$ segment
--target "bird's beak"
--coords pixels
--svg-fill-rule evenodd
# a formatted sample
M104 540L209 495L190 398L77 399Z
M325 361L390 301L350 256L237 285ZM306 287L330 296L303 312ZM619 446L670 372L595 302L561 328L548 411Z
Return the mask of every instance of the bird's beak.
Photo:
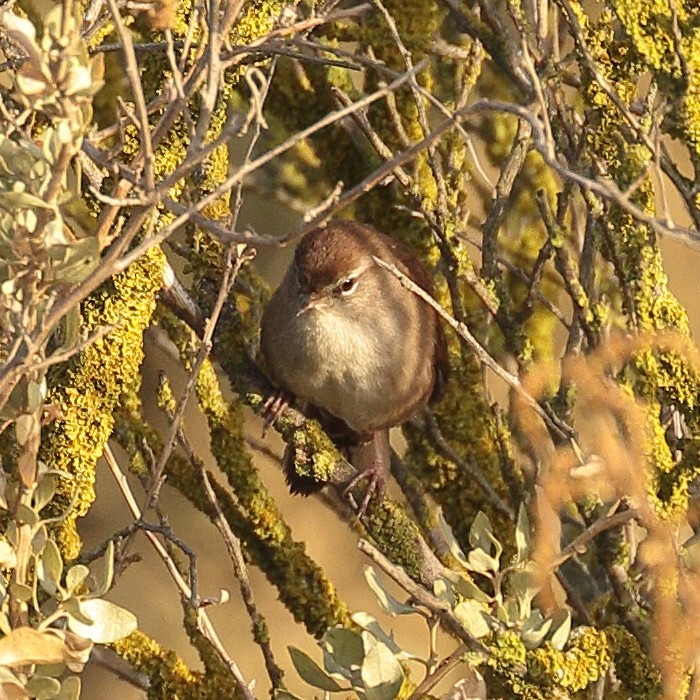
M325 295L318 293L313 293L303 296L301 308L297 311L296 316L300 316L311 309L325 305Z

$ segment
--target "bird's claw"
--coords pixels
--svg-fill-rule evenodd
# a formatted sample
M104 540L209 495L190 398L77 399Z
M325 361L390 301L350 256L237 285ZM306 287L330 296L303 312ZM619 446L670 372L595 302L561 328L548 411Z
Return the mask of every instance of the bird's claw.
M277 422L287 408L289 407L293 400L293 396L284 390L278 390L266 399L259 414L263 420L263 437L265 437L270 428Z
M345 487L342 494L347 497L360 481L367 479L367 486L363 500L357 512L357 516L358 520L365 516L370 503L374 496L379 500L383 497L386 485L385 483L383 463L377 461L371 466L355 475Z

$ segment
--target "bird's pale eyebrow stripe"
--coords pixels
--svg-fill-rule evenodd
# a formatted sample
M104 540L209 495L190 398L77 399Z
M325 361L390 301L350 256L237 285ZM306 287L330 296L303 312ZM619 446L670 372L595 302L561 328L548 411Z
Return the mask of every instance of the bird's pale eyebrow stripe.
M368 269L372 266L373 262L367 262L355 268L349 272L343 275L342 279L357 278Z

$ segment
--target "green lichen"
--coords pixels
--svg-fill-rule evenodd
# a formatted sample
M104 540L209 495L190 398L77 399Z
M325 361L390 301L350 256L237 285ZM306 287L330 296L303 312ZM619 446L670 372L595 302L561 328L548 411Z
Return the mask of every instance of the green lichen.
M400 506L385 499L379 504L371 508L369 515L369 529L377 542L394 564L402 567L404 571L416 581L420 581L422 556L416 547L420 537L420 533L416 525L407 515L404 509Z
M489 646L491 655L484 670L484 675L489 692L489 696L497 700L552 700L551 695L546 694L544 690L521 675L516 669L526 664L527 656L527 651L522 642L514 632L505 632L496 636Z
M192 670L173 652L162 647L142 632L137 631L113 645L115 651L135 669L148 677L150 684L147 695L150 700L172 700L176 698L187 698L193 700L217 700L223 697L240 698L241 694L229 673L204 673Z
M464 358L454 350L451 354L451 379L445 395L432 409L443 435L464 461L476 465L502 497L508 499L509 489L502 473L499 450L493 448L497 441L498 426L483 393L483 378L478 361L474 358ZM436 452L430 440L422 431L407 427L403 430L410 441L405 461L439 503L458 540L466 545L472 520L481 509L495 525L496 535L501 542L512 542L513 524L505 520L500 512L487 502L480 490L475 487L470 475L447 458Z
M606 634L610 642L610 647L616 671L616 677L622 681L622 687L616 694L610 696L615 700L655 700L661 697L661 677L659 671L650 661L640 647L636 638L629 632L621 627L614 626L606 629Z
M504 632L494 637L489 646L491 654L483 670L490 696L499 700L545 700L589 697L588 692L599 679L607 675L612 663L617 684L607 687L606 696L609 700L655 700L659 697L660 677L657 669L651 664L634 637L621 627L612 626L601 630L590 627L579 627L573 631L566 649L557 651L549 642L535 649L528 650L514 632ZM527 668L527 673L522 675L522 668Z
M42 442L40 457L49 468L67 471L74 479L62 481L57 504L65 506L75 496L75 505L70 516L63 524L59 533L59 543L68 559L78 556L81 544L75 528L76 519L86 514L94 500L95 466L115 425L114 412L124 394L140 384L140 369L143 358L143 333L150 323L155 306L155 297L162 284L163 253L157 248L152 248L146 255L87 299L82 306L83 327L90 333L106 325L114 325L114 329L105 337L89 346L60 376L60 382L50 392L47 402L59 406L61 413Z
M548 642L528 654L528 674L530 678L546 686L552 686L573 692L582 690L603 676L609 667L611 658L605 633L591 628L577 630L578 635L565 651L554 649Z
M669 289L661 254L654 233L648 226L638 223L631 214L613 205L599 221L604 240L603 255L613 263L620 287L626 290L621 299L628 326L638 331L653 333L672 329L686 337L689 333L687 314ZM658 513L667 515L685 512L688 504L688 484L698 475L698 467L683 461L677 465L659 422L660 408L665 405L676 405L690 425L697 420L697 397L700 390L700 376L677 352L649 350L636 353L629 382L648 403L647 457L655 472ZM636 99L638 79L648 66L660 69L669 62L663 58L668 52L668 23L658 23L669 11L652 2L643 9L637 3L618 3L614 6L628 34L621 37L616 32L615 16L607 9L597 22L587 24L585 38L600 72L627 104ZM635 182L636 186L629 200L646 214L655 215L655 195L652 180L646 175L651 156L645 145L631 145L621 131L620 113L592 75L587 74L583 92L589 106L586 136L590 149L606 162L609 174L623 192ZM656 52L646 44L653 37L656 42Z
M294 447L297 456L295 460L295 468L299 476L310 478L317 482L322 484L330 482L337 463L337 449L316 421L307 421L302 428L293 428L291 437L287 439Z

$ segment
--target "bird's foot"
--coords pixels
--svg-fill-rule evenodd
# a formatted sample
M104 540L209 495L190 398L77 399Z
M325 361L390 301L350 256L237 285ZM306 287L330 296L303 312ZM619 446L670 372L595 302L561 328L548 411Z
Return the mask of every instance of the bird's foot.
M379 500L383 497L386 486L384 475L384 466L382 460L376 460L372 465L355 475L345 487L342 493L347 497L360 481L367 480L367 486L363 500L357 512L357 516L358 520L365 516L370 503L373 497Z
M270 428L277 422L284 412L290 405L294 399L293 395L283 390L278 390L267 398L262 407L260 415L263 420L263 436L264 438Z

